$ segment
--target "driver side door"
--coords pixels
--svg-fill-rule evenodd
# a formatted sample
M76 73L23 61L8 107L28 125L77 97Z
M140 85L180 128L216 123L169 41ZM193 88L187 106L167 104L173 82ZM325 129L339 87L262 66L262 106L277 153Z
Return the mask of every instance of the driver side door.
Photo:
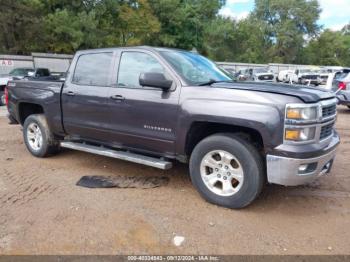
M109 97L109 101L111 138L114 144L120 146L154 153L162 155L173 155L175 150L175 139L176 133L178 105L180 90L180 84L176 81L176 77L168 69L166 63L152 53L144 50L131 50L121 52L119 58L119 63L115 70L116 76L116 82L110 90ZM144 87L139 84L139 75L148 72L157 73L161 73L165 75L166 79L173 81L172 87L167 91L150 86Z

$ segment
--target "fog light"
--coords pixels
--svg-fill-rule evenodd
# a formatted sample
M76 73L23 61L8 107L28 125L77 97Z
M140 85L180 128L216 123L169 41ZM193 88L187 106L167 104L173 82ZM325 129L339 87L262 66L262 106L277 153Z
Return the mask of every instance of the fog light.
M285 139L290 140L299 140L300 138L300 130L286 130L285 133Z
M298 174L301 175L306 175L311 173L315 171L317 167L317 162L314 163L307 164L303 164L298 167Z
M307 164L303 164L305 165L300 165L299 168L299 173L303 173L307 170L308 166Z

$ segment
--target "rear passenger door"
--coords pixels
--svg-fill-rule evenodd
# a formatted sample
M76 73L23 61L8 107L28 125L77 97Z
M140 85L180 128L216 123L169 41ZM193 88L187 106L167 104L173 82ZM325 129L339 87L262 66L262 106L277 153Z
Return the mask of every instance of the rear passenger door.
M176 76L172 74L167 65L158 57L152 53L145 50L136 51L131 50L129 51L124 51L119 55L120 59L116 66L115 73L117 77L113 86L110 90L110 97L109 101L110 111L110 118L111 140L115 143L126 147L139 149L151 152L161 153L162 155L173 154L175 145L175 135L177 123L178 102L180 91L180 85L177 81ZM168 92L158 88L140 86L139 81L140 74L148 72L163 73L167 79L173 81L173 86Z
M65 130L70 136L91 140L104 141L108 140L108 124L109 118L108 98L109 89L111 85L111 79L113 64L114 52L105 52L88 53L79 55L76 61L74 72L70 71L68 78L62 92L62 100L63 122Z

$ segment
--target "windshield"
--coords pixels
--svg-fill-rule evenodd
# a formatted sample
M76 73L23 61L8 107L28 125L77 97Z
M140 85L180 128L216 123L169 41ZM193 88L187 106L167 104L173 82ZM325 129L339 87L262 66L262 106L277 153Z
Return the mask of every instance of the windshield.
M18 68L13 70L8 74L11 76L27 76L29 72L34 72L34 70L29 68Z
M349 73L350 72L337 72L335 75L335 79L338 80L345 78Z
M228 73L221 69L214 63L208 59L200 55L194 53L183 51L160 51L161 55L171 64L178 74L180 74L189 84L194 85L198 85L212 81L232 81L232 77L230 77Z

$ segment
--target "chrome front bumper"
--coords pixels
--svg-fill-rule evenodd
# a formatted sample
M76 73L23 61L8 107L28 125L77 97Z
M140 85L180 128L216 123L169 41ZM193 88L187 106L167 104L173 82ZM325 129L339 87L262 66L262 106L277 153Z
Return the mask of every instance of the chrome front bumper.
M271 155L267 155L267 177L269 183L278 184L288 186L293 186L305 184L311 182L324 174L329 173L336 155L336 148L334 150L324 155L315 158L303 159L288 158L279 156ZM309 172L303 173L298 169L303 165L308 165L314 168Z

